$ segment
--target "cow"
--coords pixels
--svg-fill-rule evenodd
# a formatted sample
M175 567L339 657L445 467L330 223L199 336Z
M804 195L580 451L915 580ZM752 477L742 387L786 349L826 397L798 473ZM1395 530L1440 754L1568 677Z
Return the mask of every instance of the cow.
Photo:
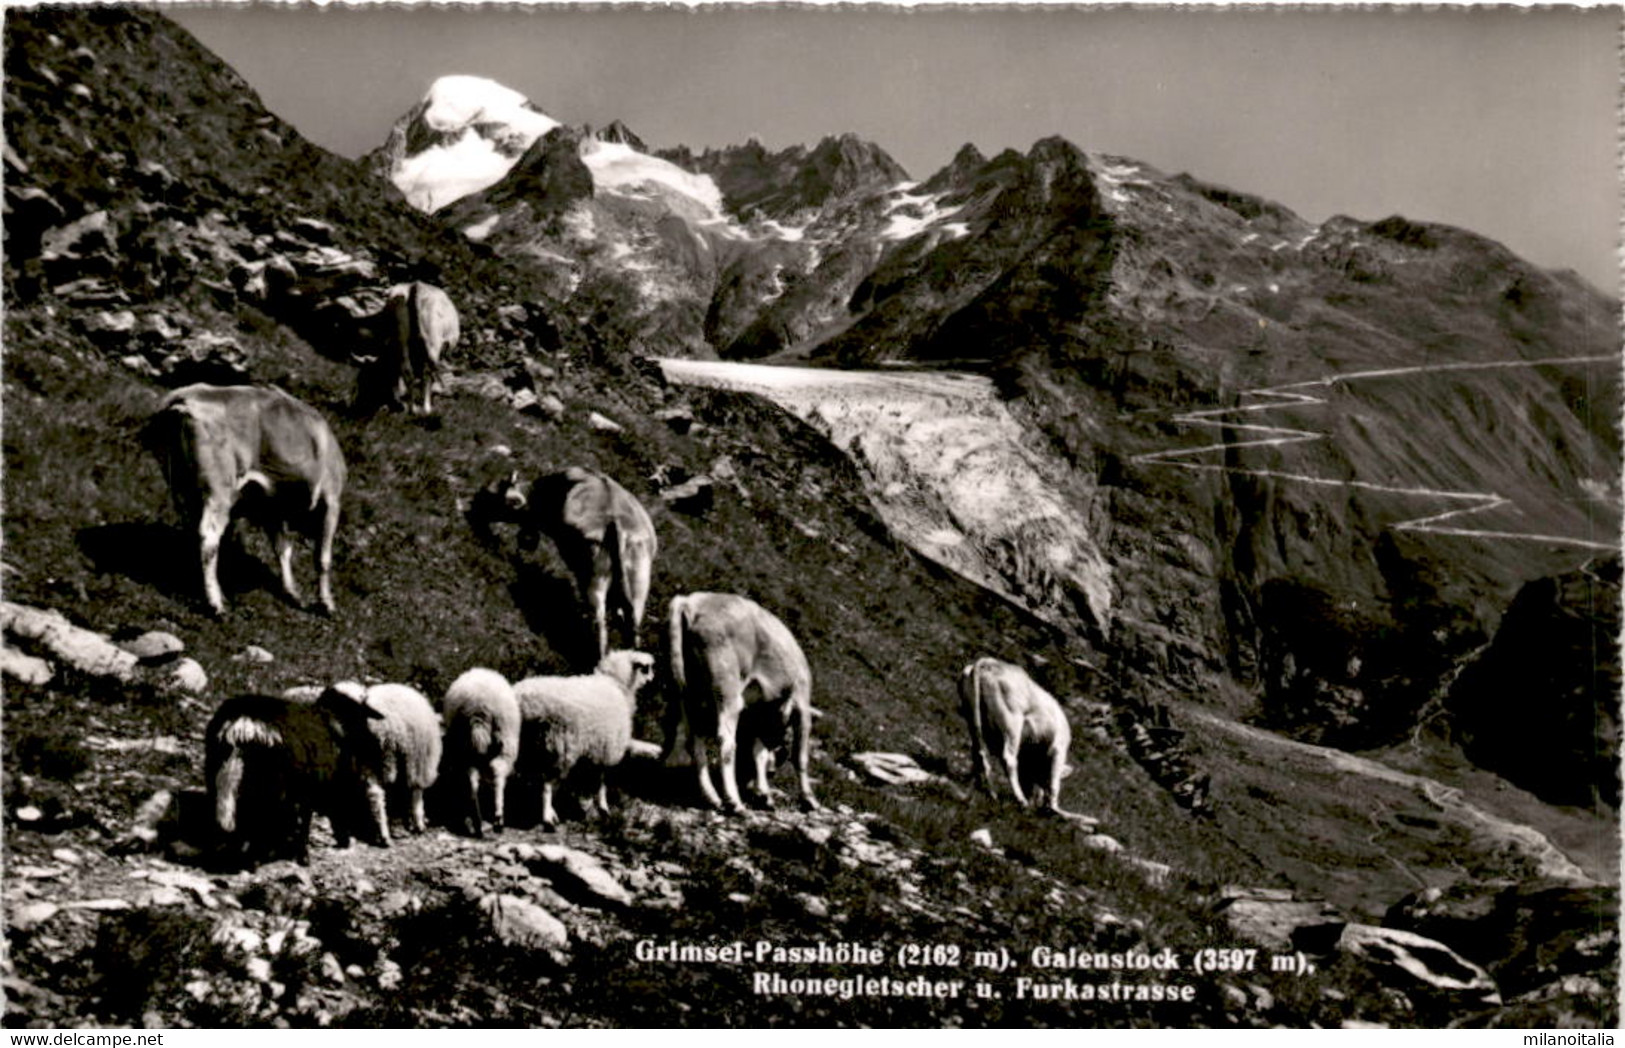
M988 773L988 752L997 754L1016 800L1025 807L1030 803L1021 781L1023 769L1034 770L1033 797L1046 811L1074 818L1082 818L1061 809L1059 799L1061 779L1072 771L1066 762L1071 739L1070 725L1058 701L1032 680L1023 668L991 657L981 657L965 667L959 677L960 708L970 733L972 764L976 784L991 796L995 794Z
M353 356L361 370L357 381L356 409L363 413L382 407L392 409L404 407L428 416L432 409L432 390L438 378L440 360L445 353L455 348L461 332L458 311L444 290L429 283L415 281L391 286L381 312L360 321L359 332L377 345L374 353ZM422 388L420 397L411 390L414 383Z
M814 811L822 807L812 794L809 776L812 677L806 657L790 631L778 618L748 598L731 594L699 592L671 600L666 653L671 702L678 706L680 721L666 743L668 759L685 734L704 800L711 808L723 807L708 772L707 739L716 739L725 804L732 811L742 810L735 765L742 716L754 726L748 733L754 767L754 789L766 806L774 803L766 772L776 744L789 732L802 805ZM746 692L754 683L761 696L746 715Z
M167 394L143 430L143 443L157 456L182 523L195 527L200 540L204 592L212 613L222 614L224 602L218 579L218 548L236 510L263 526L277 553L282 587L289 600L302 603L292 572L292 531L301 531L314 540L320 607L331 615L334 610L331 582L332 549L346 476L345 460L330 426L316 410L277 387L194 384Z
M541 534L549 535L575 579L580 599L592 612L596 641L593 664L609 652L609 620L614 617L625 648L637 648L637 633L643 618L658 544L652 522L642 504L615 480L593 469L577 466L543 475L527 486L516 471L481 490L470 509L470 518L486 538L492 521L510 521L519 524L518 545L527 552L536 549Z

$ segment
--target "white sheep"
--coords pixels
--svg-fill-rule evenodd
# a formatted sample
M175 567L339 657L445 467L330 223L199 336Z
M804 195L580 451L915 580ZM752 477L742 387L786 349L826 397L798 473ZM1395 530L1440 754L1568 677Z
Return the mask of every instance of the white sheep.
M504 829L506 783L519 753L521 713L513 688L500 673L477 667L460 675L447 691L443 704L446 729L445 744L449 767L466 771L468 786L468 818L470 831L475 837L484 836L479 798L482 771L492 786L492 828L499 833Z
M595 800L600 811L609 810L603 772L619 764L630 745L637 692L653 677L655 660L650 654L631 651L614 651L604 657L593 674L565 677L532 677L513 685L523 721L525 762L542 777L543 824L551 829L559 823L552 801L554 788L564 781L578 761L587 760L600 774Z
M366 736L350 745L378 839L384 847L391 843L386 801L386 788L402 780L408 788L411 796L410 825L415 833L425 832L424 793L437 778L442 748L440 719L427 698L411 687L398 684L380 684L367 687L355 682L340 682L323 693L323 700L331 701L337 696L344 696L383 715L368 720Z

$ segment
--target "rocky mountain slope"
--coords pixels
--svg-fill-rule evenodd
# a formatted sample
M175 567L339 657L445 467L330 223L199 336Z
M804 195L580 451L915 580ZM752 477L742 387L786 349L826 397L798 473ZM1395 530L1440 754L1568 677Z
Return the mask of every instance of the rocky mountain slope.
M1246 457L1305 452L1309 442L1199 451L1217 429L1205 409L1289 403L1283 428L1330 424L1343 442L1382 425L1436 482L1505 495L1470 505L1535 535L1565 528L1618 498L1590 467L1618 452L1581 364L1438 372L1465 392L1459 417L1418 388L1407 405L1374 378L1313 388L1345 413L1291 389L1230 404L1221 393L1317 378L1317 357L1242 365L1225 341L1122 353L1120 266L1136 256L1112 207L1124 167L1053 141L990 161L967 149L945 173L913 186L874 148L843 138L806 150L652 151L625 128L552 128L481 155L514 159L495 181L424 214L377 174L305 143L192 38L151 11L102 8L7 11L5 26L5 880L7 1025L925 1024L930 1025L1617 1024L1617 865L1608 810L1556 809L1472 767L1407 772L1238 724L1228 715L1308 693L1297 722L1323 726L1330 699L1358 700L1373 611L1347 606L1365 563L1342 569L1330 552L1374 545L1392 621L1441 634L1415 681L1442 682L1453 647L1511 600L1434 542L1465 540L1507 578L1563 573L1598 550L1547 540L1508 567L1505 540L1440 534L1463 518L1399 528L1426 515L1298 516L1308 496ZM321 830L311 868L211 869L201 770L202 726L222 697L354 677L409 682L433 697L475 663L515 676L579 668L585 638L558 559L477 542L461 511L489 477L574 462L605 468L649 505L662 545L651 607L696 588L747 592L782 615L808 651L821 710L813 772L826 814L717 817L691 808L691 774L631 761L615 816L544 835L522 785L506 841L472 841L440 828L391 848L332 849ZM280 384L330 417L350 465L331 623L279 600L257 535L222 557L231 610L212 620L197 599L191 538L169 516L159 471L132 436L166 385L247 379ZM1078 579L1057 578L1020 538L980 556L1005 600L911 552L896 513L952 505L923 480L908 419L887 417L885 376L852 376L866 392L837 414L804 399L805 423L751 396L668 385L647 352L864 354L857 331L875 331L877 354L981 361L996 383L927 374L922 389L974 386L976 410L1020 436L1016 459L1081 519ZM1099 819L1097 832L972 795L954 682L967 659L988 652L1022 662L1067 703L1075 737L1066 806ZM389 283L416 274L443 284L460 306L465 329L435 418L352 417L354 324ZM1056 947L1180 957L1179 1003L1069 999L1089 978L1040 966L1032 950ZM1527 478L1486 451L1402 431L1429 412L1494 427L1557 488L1589 480L1592 503L1529 505ZM1473 352L1522 330L1527 359L1579 330L1565 305L1548 324L1508 314L1463 329ZM883 951L879 965L753 957L755 944L855 943ZM409 153L470 148L457 120L427 105L400 139ZM672 965L639 945L750 943L751 965ZM844 978L964 980L958 999L870 991L840 996ZM1506 629L1581 637L1538 591ZM947 353L946 333L998 317L998 352ZM1253 972L1195 971L1200 949L1264 950ZM1048 354L1050 315L1102 328ZM639 708L638 737L660 741L663 699ZM960 949L909 963L918 943ZM1353 486L1345 499L1410 497ZM1189 250L1230 251L1220 233ZM1208 783L1208 804L1178 787Z

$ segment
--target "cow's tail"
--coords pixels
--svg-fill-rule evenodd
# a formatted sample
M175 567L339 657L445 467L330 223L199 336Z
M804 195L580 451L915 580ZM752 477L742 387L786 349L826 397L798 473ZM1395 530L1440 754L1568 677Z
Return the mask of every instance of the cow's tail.
M991 789L983 730L981 693L982 683L982 659L975 659L962 670L959 683L962 715L967 725L970 737L971 757L975 785L991 793Z
M690 729L687 721L687 696L688 673L684 649L685 637L688 631L687 614L687 597L679 595L671 600L666 645L665 676L666 716L663 724L665 744L661 759L663 764L669 765L685 759Z
M184 398L165 401L141 426L139 437L141 445L156 458L170 491L172 503L184 518L192 509L185 464L197 461L190 405Z
M410 283L406 302L409 326L407 348L409 367L430 389L438 379L439 362L436 353L432 351L424 332L422 312L422 290L425 284L415 280Z
M636 569L636 551L631 548L634 538L623 529L618 521L612 518L606 525L604 539L611 564L611 588L612 598L626 616L627 635L630 642L635 645L639 613L636 581L633 576Z
M981 679L979 659L967 665L961 672L959 687L962 714L970 727L973 737L979 744L982 737L980 689Z
M679 697L687 690L687 672L684 649L685 639L688 630L687 611L688 597L678 596L671 600L668 628L668 663L672 684Z

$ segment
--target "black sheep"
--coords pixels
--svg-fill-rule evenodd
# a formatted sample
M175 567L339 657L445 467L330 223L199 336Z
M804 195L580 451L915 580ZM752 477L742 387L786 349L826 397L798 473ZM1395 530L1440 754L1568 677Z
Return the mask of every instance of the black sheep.
M224 701L211 719L206 732L206 776L217 829L222 833L222 858L232 856L249 863L290 856L308 865L310 820L317 809L328 815L338 847L348 847L353 823L357 818L354 762L347 741L365 738L365 720L382 715L365 704L326 695L317 703L266 695L241 695Z

